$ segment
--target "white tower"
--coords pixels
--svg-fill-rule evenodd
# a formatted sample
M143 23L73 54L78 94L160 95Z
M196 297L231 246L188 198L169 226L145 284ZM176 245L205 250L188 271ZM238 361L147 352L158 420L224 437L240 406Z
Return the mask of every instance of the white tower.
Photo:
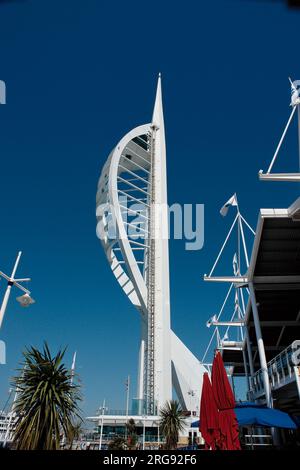
M137 397L141 402L140 413L155 414L172 396L172 386L174 386L182 407L189 410L199 410L202 375L206 370L171 330L170 321L169 266L166 161L166 150L161 85L161 78L159 75L152 122L134 129L124 136L110 154L103 168L99 181L97 195L97 233L102 243L113 273L129 299L141 313L141 337Z

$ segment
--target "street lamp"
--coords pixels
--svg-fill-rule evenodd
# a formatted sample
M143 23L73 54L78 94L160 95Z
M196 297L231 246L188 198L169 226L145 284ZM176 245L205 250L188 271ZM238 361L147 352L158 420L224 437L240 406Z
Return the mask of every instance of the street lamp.
M104 414L106 410L105 405L105 398L103 401L102 409L101 422L100 433L99 446L99 450L101 450L102 446L103 432L104 418Z
M160 421L157 421L157 437L158 451L160 447Z
M12 287L13 285L19 288L24 293L21 297L17 297L17 301L19 302L21 306L26 307L35 302L30 295L30 291L23 286L20 282L26 282L31 280L29 278L16 279L15 276L17 269L22 253L23 252L19 251L10 277L1 271L0 272L0 276L7 280L7 287L3 298L2 303L0 310L0 329L2 324Z
M34 299L32 299L28 293L26 293L21 296L17 297L16 299L22 307L27 307L32 304L35 303Z

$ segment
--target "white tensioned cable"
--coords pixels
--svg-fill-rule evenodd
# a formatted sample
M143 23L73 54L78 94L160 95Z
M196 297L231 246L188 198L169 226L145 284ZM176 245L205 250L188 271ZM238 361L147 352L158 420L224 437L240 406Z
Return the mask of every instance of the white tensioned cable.
M222 314L226 304L229 296L232 290L234 284L232 282L228 290L221 308L217 317L217 320L220 320L219 319ZM216 333L217 327L216 327L212 335L208 345L204 354L202 358L202 362L203 362L209 350L213 339Z
M228 233L224 242L219 253L213 266L210 272L208 277L212 277L211 276L220 258L228 240L234 227L239 215L239 213L237 213L235 218Z

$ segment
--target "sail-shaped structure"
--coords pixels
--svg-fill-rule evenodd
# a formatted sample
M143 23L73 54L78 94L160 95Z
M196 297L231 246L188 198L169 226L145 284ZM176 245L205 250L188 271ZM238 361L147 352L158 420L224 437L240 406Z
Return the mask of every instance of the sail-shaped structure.
M99 181L96 200L97 231L113 273L126 295L139 312L141 323L141 337L139 359L137 398L140 404L140 414L155 415L160 407L172 398L173 386L183 408L190 410L199 408L202 379L205 368L172 331L170 324L169 268L167 195L166 152L161 80L159 75L153 114L151 122L134 128L121 139L110 154L103 168Z

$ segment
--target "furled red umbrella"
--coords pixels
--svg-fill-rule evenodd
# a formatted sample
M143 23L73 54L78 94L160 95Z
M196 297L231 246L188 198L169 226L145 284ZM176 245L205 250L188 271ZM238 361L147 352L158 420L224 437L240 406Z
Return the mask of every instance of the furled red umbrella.
M212 379L212 388L217 407L219 411L219 425L220 437L218 445L218 448L222 450L240 450L238 423L234 410L235 406L235 399L227 375L221 355L218 351L213 361L211 381Z
M205 448L214 450L216 449L216 445L219 439L219 434L218 411L217 406L213 394L212 386L209 378L208 373L204 373L203 378L202 392L201 396L200 413L200 418L199 429L203 438L205 441Z

